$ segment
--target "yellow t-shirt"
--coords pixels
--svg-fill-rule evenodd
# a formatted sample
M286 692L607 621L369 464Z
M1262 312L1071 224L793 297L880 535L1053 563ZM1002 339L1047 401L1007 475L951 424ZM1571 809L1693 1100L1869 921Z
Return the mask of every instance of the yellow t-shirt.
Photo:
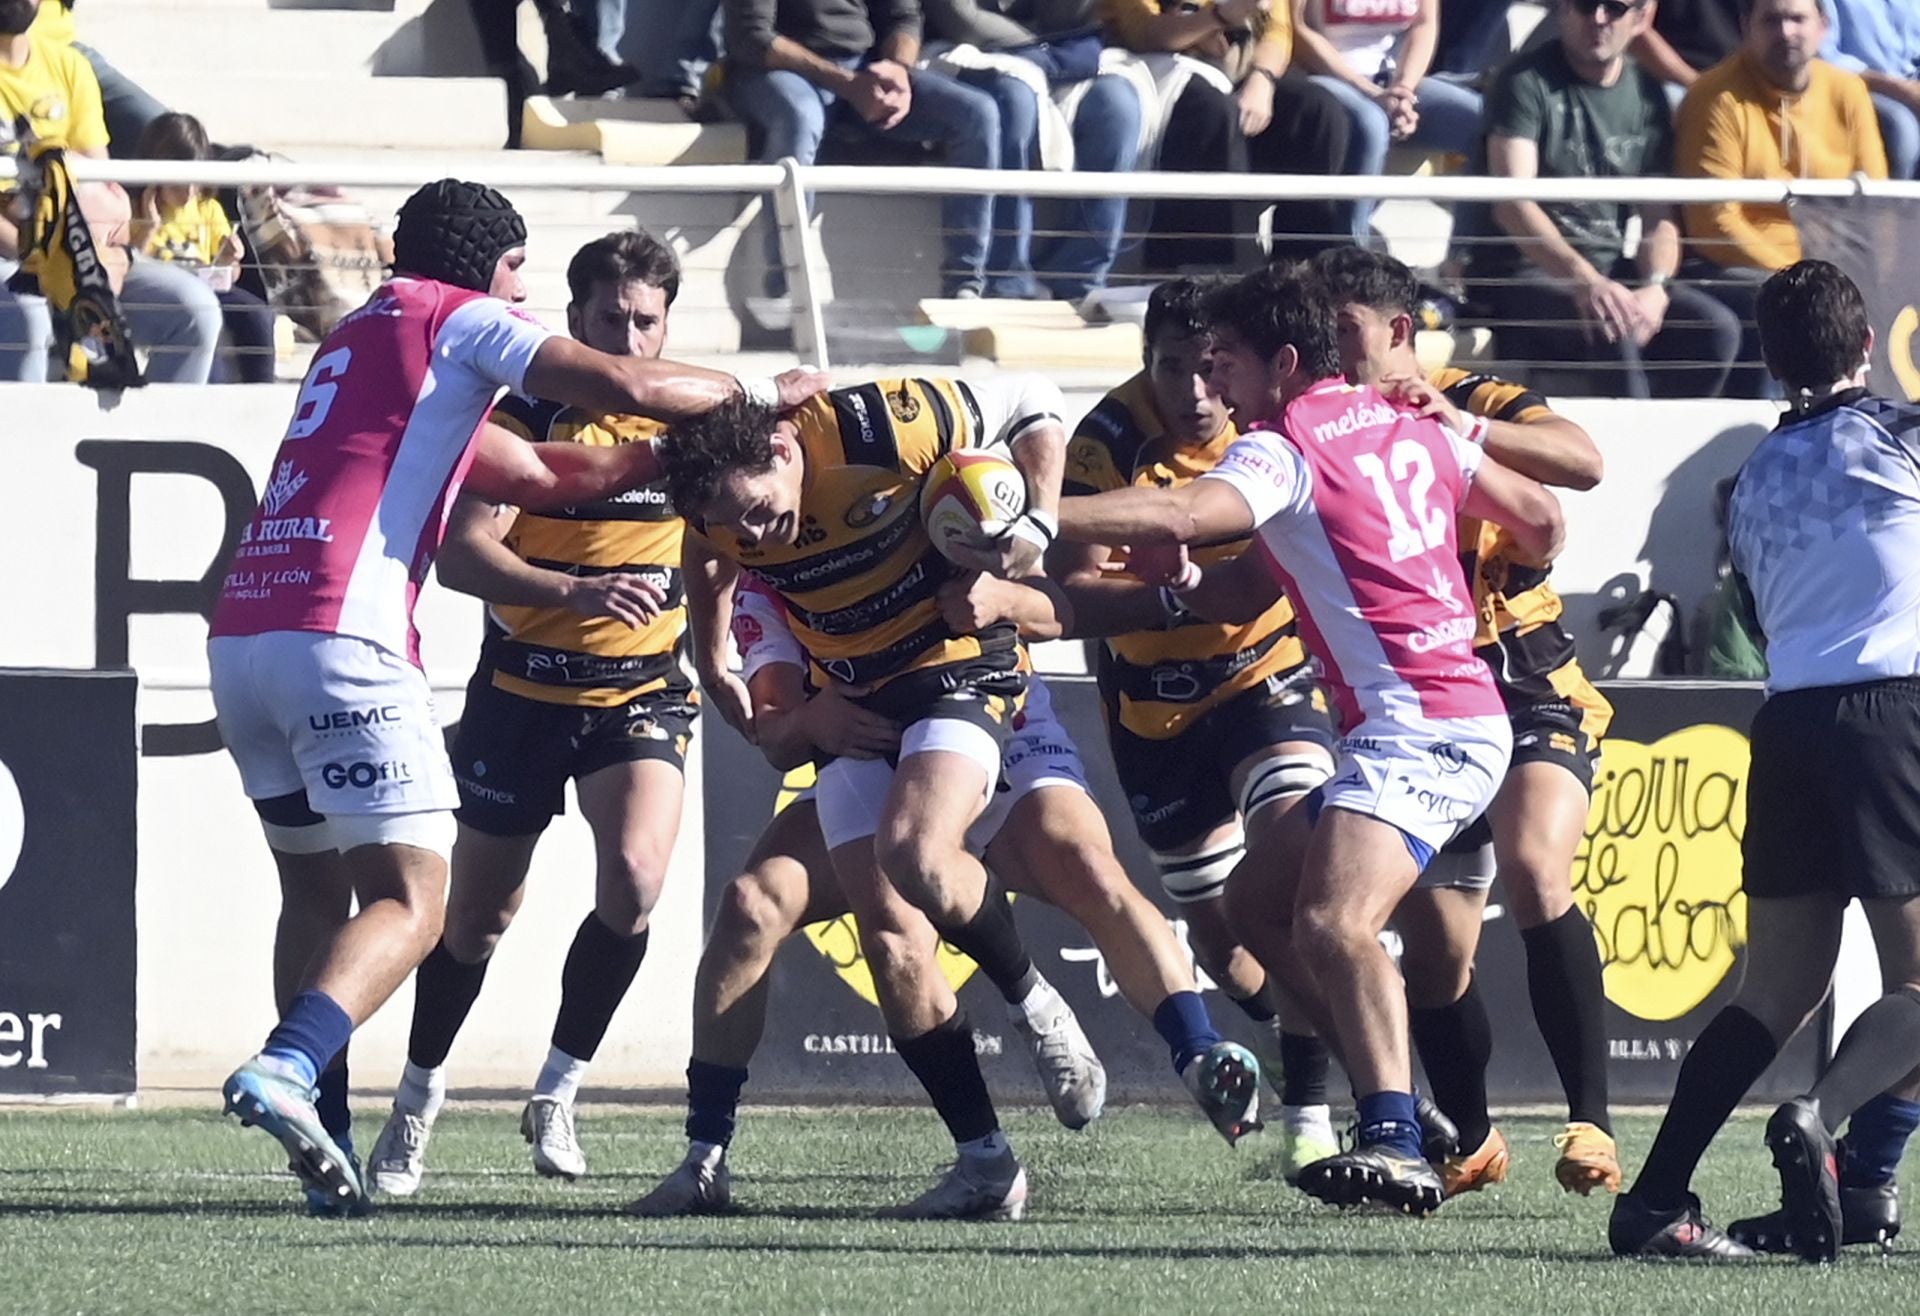
M27 63L18 68L0 66L0 156L18 154L19 144L14 138L13 125L17 117L26 116L37 139L75 151L104 150L109 142L100 88L95 73L84 57L67 45L49 42L36 34L30 39Z
M222 245L232 233L231 222L217 198L205 195L170 211L163 211L158 226L142 224L136 230L144 232L138 243L144 254L165 260L174 260L203 265L216 265Z
M75 25L71 9L63 0L43 0L33 24L29 30L32 35L54 44L69 45L76 39Z

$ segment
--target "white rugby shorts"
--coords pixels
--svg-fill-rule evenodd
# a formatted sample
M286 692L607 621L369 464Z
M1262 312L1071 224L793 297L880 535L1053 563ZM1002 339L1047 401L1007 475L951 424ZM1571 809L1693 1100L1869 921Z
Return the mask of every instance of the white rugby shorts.
M449 812L458 806L457 789L425 674L410 662L369 641L352 636L280 631L250 636L220 636L208 641L211 686L219 729L250 798L260 802L305 792L310 809L326 817Z
M1371 718L1360 723L1339 741L1334 775L1317 791L1318 808L1338 807L1375 818L1399 829L1410 841L1409 848L1424 869L1434 856L1488 808L1503 781L1511 754L1511 726L1506 716L1417 720L1403 716L1395 719Z

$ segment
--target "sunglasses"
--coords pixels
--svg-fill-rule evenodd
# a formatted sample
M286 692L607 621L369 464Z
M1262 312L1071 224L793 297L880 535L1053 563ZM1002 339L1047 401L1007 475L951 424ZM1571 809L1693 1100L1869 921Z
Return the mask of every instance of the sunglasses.
M1622 0L1569 0L1571 7L1590 17L1604 11L1609 20L1618 22L1644 7L1645 0L1636 0L1632 4Z

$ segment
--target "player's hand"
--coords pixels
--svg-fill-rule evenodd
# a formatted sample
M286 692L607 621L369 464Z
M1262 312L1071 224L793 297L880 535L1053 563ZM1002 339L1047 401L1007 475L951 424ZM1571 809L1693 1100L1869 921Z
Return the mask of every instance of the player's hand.
M831 387L831 377L829 373L808 367L797 367L776 375L774 381L779 393L780 407L783 411L792 408Z
M567 607L584 615L612 617L634 628L645 626L657 618L665 608L666 594L658 584L644 576L630 572L615 572L599 576L570 578L567 594Z
M1271 123L1274 100L1274 82L1259 71L1246 77L1235 95L1242 134L1248 138L1257 137L1266 131Z
M1022 587L980 571L974 571L949 581L938 590L937 599L946 624L957 634L974 634L1008 617L1009 591Z
M799 712L809 739L820 750L837 756L858 759L875 759L894 753L899 749L902 728L895 722L852 701L859 688L831 683L811 697Z
M1597 326L1608 342L1617 342L1630 337L1643 342L1638 336L1644 328L1645 313L1631 290L1614 280L1597 275L1582 287L1577 301L1582 314Z
M1410 377L1386 383L1383 389L1393 400L1411 409L1421 416L1437 420L1457 433L1465 434L1469 423L1464 415L1441 390L1435 388L1428 380L1418 377Z
M1182 579L1188 569L1189 557L1185 545L1129 545L1126 562L1128 573L1150 585L1160 586L1173 584Z
M704 674L701 679L702 688L710 707L719 713L723 720L752 744L757 741L752 699L744 682L730 670Z
M1006 532L985 546L977 547L961 543L951 543L946 553L958 566L1004 578L1015 578L1036 573L1043 553L1040 546L1027 537Z

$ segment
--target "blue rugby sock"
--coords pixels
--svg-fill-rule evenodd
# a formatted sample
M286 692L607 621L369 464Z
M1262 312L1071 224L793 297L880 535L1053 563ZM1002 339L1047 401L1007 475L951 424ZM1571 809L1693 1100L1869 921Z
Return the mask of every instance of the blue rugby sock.
M1849 1187L1873 1187L1882 1185L1893 1179L1909 1139L1920 1123L1920 1103L1881 1094L1871 1099L1852 1114L1845 1137L1845 1157L1841 1172L1842 1184Z
M1212 1024L1207 1008L1196 991L1173 992L1160 1003L1153 1016L1153 1025L1169 1046L1174 1070L1182 1075L1190 1063L1222 1040Z
M1398 1155L1413 1159L1422 1158L1422 1134L1414 1095L1406 1092L1382 1091L1358 1097L1359 1142L1364 1146L1380 1146Z
M308 989L299 993L268 1038L261 1054L284 1063L310 1088L314 1086L322 1069L347 1045L353 1031L352 1021L339 1004L323 992Z

